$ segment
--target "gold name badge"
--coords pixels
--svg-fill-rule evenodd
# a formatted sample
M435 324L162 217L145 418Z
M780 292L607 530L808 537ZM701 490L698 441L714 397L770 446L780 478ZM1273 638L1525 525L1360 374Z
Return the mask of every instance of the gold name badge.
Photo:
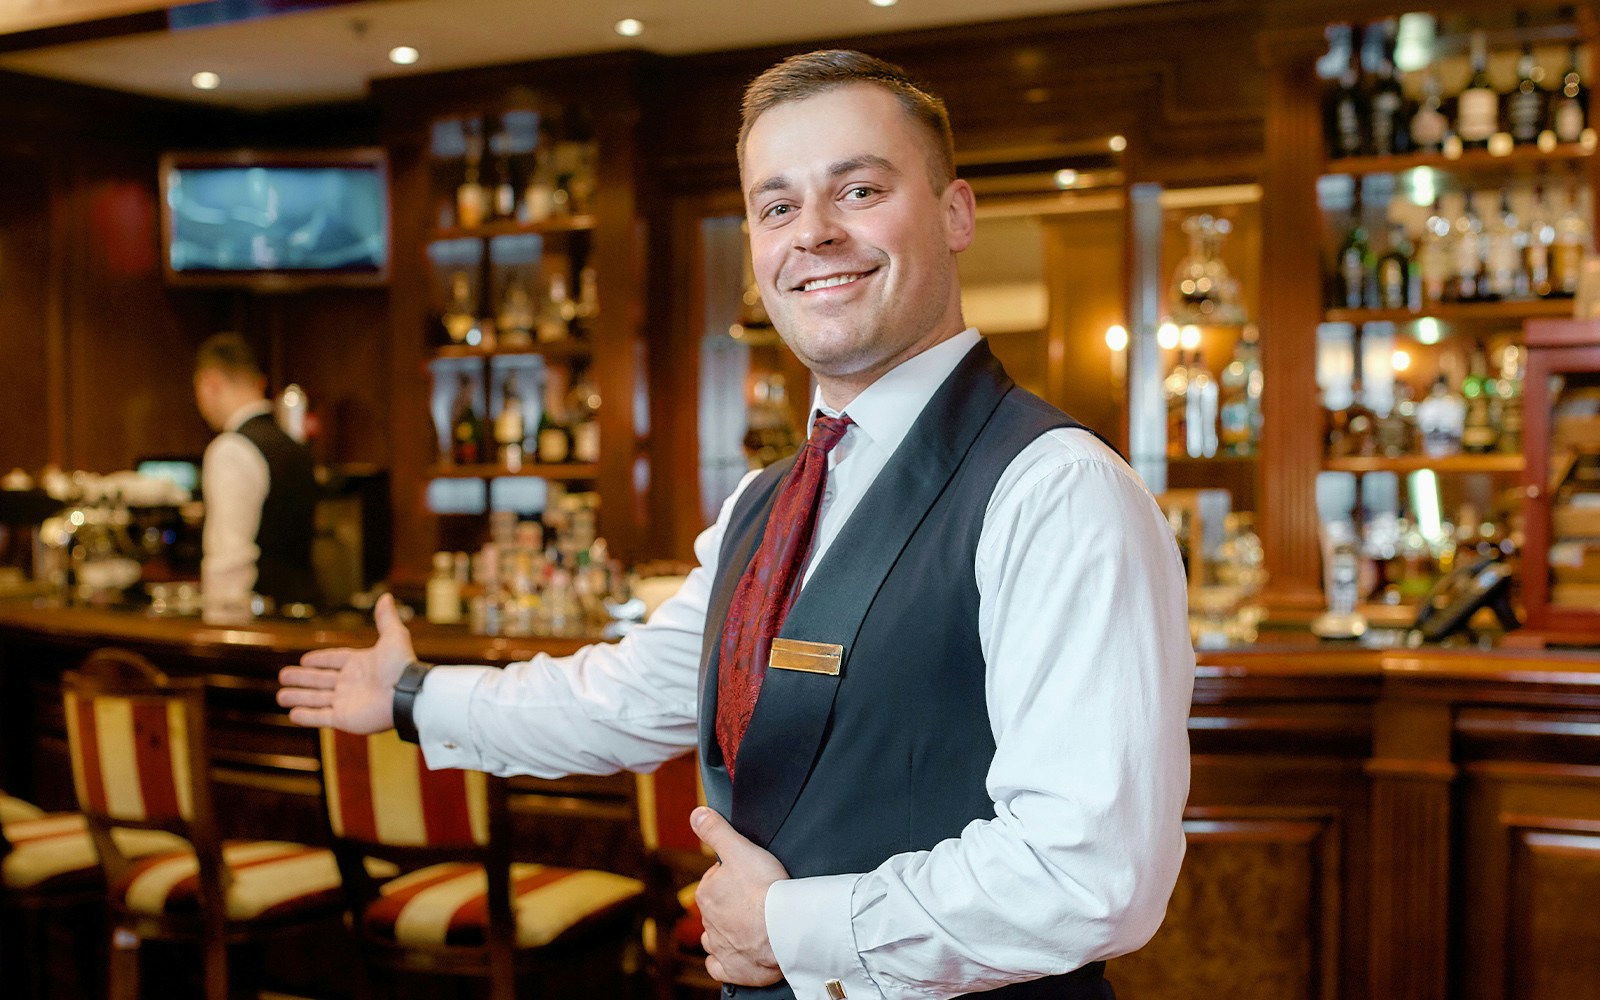
M840 674L844 646L837 644L810 642L776 637L772 642L768 668L790 670L835 676Z

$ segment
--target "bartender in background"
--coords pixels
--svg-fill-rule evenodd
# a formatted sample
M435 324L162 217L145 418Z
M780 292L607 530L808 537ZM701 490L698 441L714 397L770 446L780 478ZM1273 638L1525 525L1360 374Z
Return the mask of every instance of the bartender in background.
M237 333L219 333L207 339L198 350L194 376L195 397L203 418L218 434L204 452L201 488L206 509L202 540L201 590L205 618L221 620L249 615L252 591L270 598L281 608L292 603L316 603L317 593L311 558L316 487L309 450L282 431L272 417L272 405L265 395L265 377L246 341Z

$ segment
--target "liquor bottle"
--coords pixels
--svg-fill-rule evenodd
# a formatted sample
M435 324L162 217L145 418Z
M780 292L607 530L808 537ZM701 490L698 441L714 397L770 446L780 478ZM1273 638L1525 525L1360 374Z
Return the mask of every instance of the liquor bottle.
M1393 59L1397 23L1391 19L1368 26L1366 37L1370 60L1375 67L1368 91L1368 110L1370 150L1375 155L1389 155L1409 152L1411 147L1405 112L1405 102Z
M1453 279L1447 289L1446 301L1468 302L1480 300L1486 290L1481 280L1483 265L1482 239L1483 226L1474 203L1474 196L1463 197L1461 212L1452 222L1454 248Z
M558 271L550 276L548 292L541 308L537 326L537 337L540 342L554 342L568 339L571 334L570 323L577 310L568 295L565 276Z
M1534 56L1530 43L1524 42L1518 64L1518 82L1516 87L1506 95L1504 119L1515 145L1528 145L1536 143L1545 121L1545 93L1538 82L1543 74Z
M579 293L574 312L574 317L571 327L571 335L582 340L590 335L593 324L599 313L598 278L596 270L592 264L582 268L579 274Z
M1569 45L1568 68L1564 74L1561 87L1549 104L1549 128L1558 142L1569 143L1580 141L1587 127L1587 110L1588 96L1579 67L1577 45Z
M600 428L598 419L601 397L598 388L586 375L577 380L567 398L567 415L571 423L572 457L575 462L589 464L598 462L600 455Z
M1480 284L1481 297L1490 300L1501 300L1525 297L1528 281L1522 265L1524 261L1522 241L1524 235L1511 208L1510 188L1502 188L1500 194L1498 210L1492 205L1493 195L1489 193L1485 224L1483 238L1484 270Z
M1247 327L1235 343L1232 356L1220 374L1219 445L1223 454L1234 456L1254 455L1258 446L1261 378L1256 330L1253 325Z
M1343 450L1339 453L1348 456L1369 457L1377 453L1377 415L1366 403L1359 356L1352 374L1351 399L1341 422L1344 429Z
M1362 205L1358 180L1351 211L1352 215L1351 225L1339 250L1336 263L1336 307L1348 309L1358 309L1374 304L1375 296L1368 294L1370 284L1375 284L1375 263L1362 214Z
M1344 34L1349 54L1348 64L1327 96L1324 110L1325 120L1324 124L1330 156L1335 157L1355 156L1364 152L1367 144L1364 132L1366 122L1365 103L1359 86L1360 76L1360 54L1355 27L1340 28Z
M1447 196L1436 196L1431 213L1425 223L1416 269L1420 274L1422 300L1429 303L1445 301L1454 273L1454 233L1452 225L1452 212L1456 194Z
M532 345L535 320L533 305L525 283L514 278L508 282L497 320L497 334L499 347L507 349L523 349Z
M454 556L448 551L435 552L432 561L433 571L426 585L425 618L431 624L458 624L461 619L462 605L460 588L453 572Z
M1475 30L1471 37L1471 54L1472 76L1467 86L1458 97L1456 132L1465 148L1486 148L1492 135L1499 130L1499 96L1493 87L1487 72L1487 41L1485 31Z
M1500 401L1500 432L1497 449L1504 453L1516 454L1522 451L1523 416L1522 411L1522 390L1525 367L1525 348L1519 345L1508 345L1502 350L1500 375L1497 385L1497 394Z
M538 460L541 464L560 464L568 462L571 457L571 440L569 430L559 413L564 389L564 376L557 368L547 368L536 437Z
M1494 451L1497 443L1498 408L1495 393L1494 380L1488 377L1486 356L1481 345L1475 345L1471 354L1468 373L1462 383L1461 392L1465 405L1461 445L1463 451L1472 454L1486 454Z
M1186 452L1190 458L1211 458L1217 454L1219 405L1217 383L1204 363L1201 353L1198 349L1193 353L1188 372L1188 380L1185 395L1186 412L1185 416Z
M555 178L551 164L554 138L550 130L541 124L534 154L534 165L524 195L524 221L536 223L546 221L554 215Z
M516 219L518 207L512 167L509 154L510 137L504 132L498 132L490 140L493 170L492 204L496 219Z
M1442 89L1432 65L1426 71L1423 86L1423 93L1416 112L1411 118L1409 136L1412 147L1422 152L1435 153L1440 151L1449 130L1449 120L1443 109Z
M459 465L471 465L480 463L483 459L483 446L485 438L482 424L475 405L475 388L471 377L463 372L459 377L458 387L451 426L452 454L453 461Z
M476 307L472 293L471 279L465 271L456 271L451 276L451 288L450 301L442 317L441 321L449 341L453 344L464 345L469 343L471 331L477 326Z
M1551 295L1551 250L1555 240L1555 229L1544 194L1543 184L1536 184L1525 204L1525 209L1522 214L1523 232L1522 246L1524 259L1523 270L1527 276L1528 295L1543 298Z
M1184 457L1187 453L1187 432L1186 428L1188 375L1184 352L1180 349L1173 367L1163 381L1163 391L1167 414L1167 455L1172 458Z
M1555 223L1555 239L1552 247L1551 270L1552 297L1571 297L1576 294L1584 255L1592 249L1592 239L1587 188L1581 185L1569 185L1564 209Z
M520 470L524 457L524 442L526 430L522 400L517 385L515 372L508 372L502 387L502 403L494 424L494 438L499 450L499 461L513 472Z
M1465 404L1460 395L1451 392L1447 377L1442 374L1437 378L1431 391L1417 406L1417 420L1424 453L1431 457L1443 457L1458 454L1461 449L1465 415Z
M466 149L463 182L457 187L457 222L460 227L469 229L479 226L484 222L489 203L489 193L482 183L480 175L483 143L481 123L474 118L466 126Z
M1392 391L1393 399L1387 411L1378 417L1375 429L1376 452L1386 457L1402 457L1415 452L1415 405L1411 398L1411 388L1396 378Z
M1377 267L1377 279L1380 307L1386 309L1403 309L1419 306L1420 278L1415 267L1414 252L1403 222L1391 222L1387 251L1379 260Z

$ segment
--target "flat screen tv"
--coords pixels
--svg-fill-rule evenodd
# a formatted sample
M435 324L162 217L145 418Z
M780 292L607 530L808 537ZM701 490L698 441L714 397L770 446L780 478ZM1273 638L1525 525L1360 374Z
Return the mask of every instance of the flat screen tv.
M175 285L232 285L264 290L291 290L322 285L379 285L387 280L390 249L387 165L382 149L354 149L332 151L167 153L161 159L163 267L168 281Z

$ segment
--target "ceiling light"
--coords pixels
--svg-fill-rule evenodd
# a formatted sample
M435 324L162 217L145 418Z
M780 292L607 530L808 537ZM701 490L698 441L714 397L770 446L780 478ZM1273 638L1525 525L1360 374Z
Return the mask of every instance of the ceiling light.
M1108 144L1110 149L1115 152L1121 152L1125 150L1127 145L1127 141L1125 137L1121 135L1113 135L1109 140Z
M191 82L193 87L202 90L214 90L220 86L220 77L215 72L207 71L200 71L192 75Z
M617 34L624 37L637 37L643 33L644 25L640 20L632 18L625 18L616 22L614 29Z
M869 0L874 6L883 7L890 7L895 5L899 0Z
M418 50L412 46L401 45L391 49L388 54L389 61L397 65L411 65L416 63L420 57Z

